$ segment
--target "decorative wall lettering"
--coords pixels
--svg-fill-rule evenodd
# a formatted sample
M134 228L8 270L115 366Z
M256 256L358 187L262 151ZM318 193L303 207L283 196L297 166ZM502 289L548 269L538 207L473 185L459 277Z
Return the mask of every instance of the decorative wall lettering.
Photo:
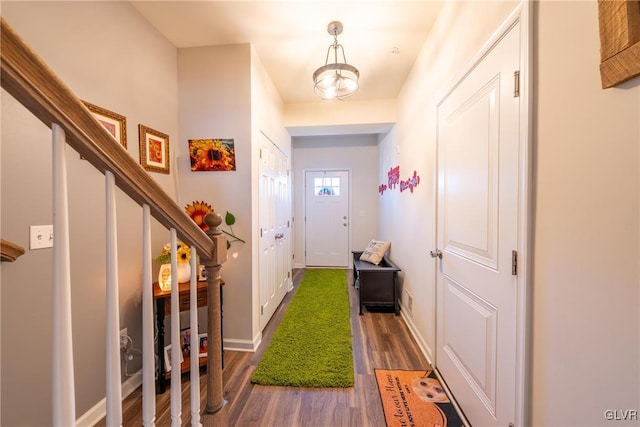
M390 189L394 189L399 182L400 178L400 173L399 166L390 169L388 173L388 188Z
M409 189L413 194L413 189L418 185L420 181L420 177L418 176L416 171L414 171L412 177L405 181L400 181L400 191L402 192L407 189Z
M385 191L395 189L398 184L400 188L400 193L408 189L409 189L412 194L414 189L420 182L420 178L417 174L417 171L414 170L413 175L409 179L405 180L400 180L400 170L399 165L395 167L390 169L387 174L388 178L387 184L383 184L379 185L378 190L380 195L384 195Z

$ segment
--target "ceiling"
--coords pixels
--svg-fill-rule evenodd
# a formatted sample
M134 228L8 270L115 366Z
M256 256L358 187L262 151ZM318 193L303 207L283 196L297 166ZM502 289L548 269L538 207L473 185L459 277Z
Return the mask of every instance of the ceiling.
M322 0L254 1L233 0L229 1L131 1L134 7L177 48L247 43L253 44L259 57L285 104L315 102L320 100L313 92L312 75L316 68L324 65L328 47L334 41L327 31L328 23L337 19L343 23L344 30L337 40L343 45L348 63L360 70L360 89L350 100L390 99L396 97L418 54L442 5L442 1L415 0L409 1L385 0L353 0L331 1Z

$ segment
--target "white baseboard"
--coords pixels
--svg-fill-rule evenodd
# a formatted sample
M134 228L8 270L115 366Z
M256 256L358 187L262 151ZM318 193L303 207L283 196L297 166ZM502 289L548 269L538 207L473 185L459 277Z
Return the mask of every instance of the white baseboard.
M100 421L106 416L106 397L105 397L79 418L76 422L76 427L92 427ZM140 370L134 374L122 384L122 398L125 399L142 384L142 371Z
M400 304L401 308L400 313L406 324L424 356L426 357L428 362L433 366L434 362L433 356L428 347L423 337L419 333L412 319L403 308L402 304Z
M223 338L223 346L225 350L235 351L250 352L255 352L260 344L262 340L262 335L260 332L252 341L248 340L227 338Z

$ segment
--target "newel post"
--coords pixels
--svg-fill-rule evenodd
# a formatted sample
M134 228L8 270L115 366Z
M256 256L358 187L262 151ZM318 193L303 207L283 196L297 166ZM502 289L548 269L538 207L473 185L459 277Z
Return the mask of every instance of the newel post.
M207 365L207 394L205 412L214 414L224 406L222 372L222 338L221 323L220 272L221 267L227 258L227 239L219 228L222 222L222 216L216 212L205 215L204 222L210 227L206 233L215 244L215 250L212 259L202 260L207 272L208 318L207 330L208 336Z

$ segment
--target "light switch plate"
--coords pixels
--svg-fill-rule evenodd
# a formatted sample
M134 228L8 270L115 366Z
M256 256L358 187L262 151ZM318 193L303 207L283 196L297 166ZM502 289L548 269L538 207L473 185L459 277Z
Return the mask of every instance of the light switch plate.
M53 225L37 225L33 226L30 226L30 250L38 249L47 248L53 247L54 240L53 229Z

